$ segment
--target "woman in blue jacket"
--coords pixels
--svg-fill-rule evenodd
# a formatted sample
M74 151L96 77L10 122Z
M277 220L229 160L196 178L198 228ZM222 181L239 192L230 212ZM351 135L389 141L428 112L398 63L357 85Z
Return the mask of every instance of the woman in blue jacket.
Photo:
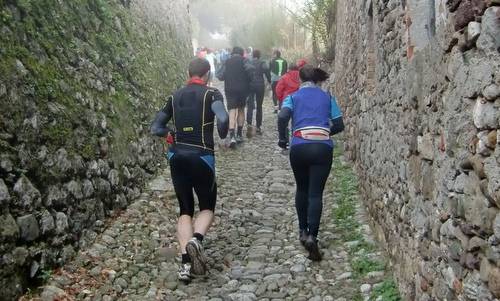
M285 99L278 117L279 140L278 145L282 148L286 148L288 144L286 137L286 129L290 119L292 119L293 136L290 151L290 161L296 182L296 207L299 223L299 239L309 253L309 258L314 261L320 261L322 257L318 245L317 240L322 210L322 198L324 187L331 169L334 143L330 137L344 130L341 112L334 97L320 88L318 84L328 79L329 75L321 69L306 64L300 71L301 86L299 90Z

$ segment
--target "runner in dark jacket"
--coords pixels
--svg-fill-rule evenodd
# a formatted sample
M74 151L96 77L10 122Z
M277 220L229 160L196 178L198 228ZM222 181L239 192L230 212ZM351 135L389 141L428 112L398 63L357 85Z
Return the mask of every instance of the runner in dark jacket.
M270 71L265 61L261 60L261 54L260 50L253 50L253 59L250 63L253 65L254 69L253 75L250 84L250 95L247 101L247 123L248 127L252 127L253 116L253 112L256 104L256 131L258 135L262 134L261 128L262 122L263 112L262 108L265 91L265 85L266 79L269 84L271 84L271 78Z
M245 122L245 114L244 109L246 104L246 100L250 92L250 83L253 71L253 67L248 60L243 57L244 51L241 47L234 47L231 58L226 61L223 67L222 78L224 81L225 92L227 100L227 107L229 111L229 131L231 142L231 147L234 147L238 141L238 143L243 141L242 134L243 126ZM236 126L238 131L235 133Z

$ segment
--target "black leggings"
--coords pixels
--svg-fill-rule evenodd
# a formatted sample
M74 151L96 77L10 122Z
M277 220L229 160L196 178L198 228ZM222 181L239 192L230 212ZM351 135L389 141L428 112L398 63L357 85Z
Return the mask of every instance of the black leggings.
M321 143L309 143L307 144L301 144L292 146L290 152L290 160L297 186L295 200L300 230L305 230L315 237L318 235L323 203L322 202L323 190L331 169L333 155L333 151L331 146Z
M265 91L265 86L252 89L251 93L247 100L247 124L251 125L253 121L253 112L256 106L256 125L259 129L262 125L263 111L262 107Z
M198 198L199 211L208 210L214 211L216 203L217 187L215 179L214 156L206 156L200 157L200 155L195 153L189 153L177 152L170 157L170 163L172 180L180 208L180 215L188 215L192 217L194 214L194 201L193 188Z

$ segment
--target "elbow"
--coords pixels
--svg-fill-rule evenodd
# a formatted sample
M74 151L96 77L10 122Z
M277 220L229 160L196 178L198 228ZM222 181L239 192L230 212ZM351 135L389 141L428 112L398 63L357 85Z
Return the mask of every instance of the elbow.
M225 115L220 118L219 118L218 122L222 124L229 124L229 115L225 114L227 115Z
M151 126L150 130L150 134L154 136L158 136L158 133L159 131L157 127L153 125L154 126Z

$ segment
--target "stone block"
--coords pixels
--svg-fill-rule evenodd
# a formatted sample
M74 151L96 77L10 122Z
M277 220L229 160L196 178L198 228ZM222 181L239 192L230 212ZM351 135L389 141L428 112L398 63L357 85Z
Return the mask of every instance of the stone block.
M59 234L64 234L68 229L69 227L67 215L61 212L57 212L56 215L55 219L56 229L56 233Z
M89 198L93 196L95 191L93 185L91 181L87 179L84 179L82 183L82 189L83 197L85 198Z
M38 223L34 215L30 214L24 216L18 217L16 221L19 227L20 231L20 238L26 242L30 242L38 238L40 234L40 231Z
M74 197L75 199L79 200L83 199L82 184L74 180L71 181L65 185L66 190L70 193L70 195Z
M498 19L500 14L500 7L494 6L487 9L481 19L482 23L481 25L482 29L481 35L478 39L476 44L478 48L488 53L498 53L500 46L500 28Z
M16 222L12 216L11 214L3 214L5 215L0 215L0 241L15 241L18 239L19 235L19 228Z
M465 217L466 221L471 224L478 227L483 231L492 232L492 225L496 215L491 216L493 213L493 211L489 210L489 203L485 197L478 195L473 195L464 203L464 207Z
M499 86L496 84L490 84L492 85L488 85L483 91L483 96L489 101L493 101L497 98L500 97L500 86Z
M490 262L485 256L484 258L482 258L480 266L480 279L484 282L488 282L489 280L489 276L491 269L492 271L493 266Z
M417 149L422 158L426 160L433 161L434 159L434 148L433 139L430 133L428 133L422 136L418 136L417 141Z
M462 0L458 6L455 17L455 30L460 30L467 26L468 22L475 21L476 17L481 16L486 8L486 4L484 0Z
M500 209L500 167L495 158L494 157L490 157L484 160L484 169L487 176L488 182L487 188L488 192L488 195L492 198Z
M3 180L4 179L0 179L0 207L8 205L11 197L10 196L9 191Z
M66 206L68 199L68 194L66 190L65 189L61 189L58 185L53 185L48 187L48 190L47 195L44 201L45 206L48 207L56 206L57 207L66 207Z
M491 269L489 274L488 281L488 287L492 293L495 297L500 297L500 269L495 267L496 268Z
M496 129L497 125L498 112L495 108L493 103L486 100L485 98L479 97L476 102L473 113L474 125L479 129Z
M13 191L17 194L17 199L13 202L17 205L24 208L30 208L37 207L41 205L41 195L39 191L34 187L27 177L26 178L23 174L17 181L15 185Z
M40 222L40 228L41 232L43 235L51 233L55 228L54 218L52 216L49 211L45 210L44 210L41 217Z
M489 136L490 130L485 130L487 131L482 131L477 134L476 152L481 155L485 157L490 156L492 153L494 149L490 148L491 144L489 140L491 139ZM495 131L494 139L496 140L496 133ZM493 147L495 146L494 144Z
M470 22L467 27L467 41L470 43L472 43L476 41L479 36L481 32L481 23L473 21L474 22Z

